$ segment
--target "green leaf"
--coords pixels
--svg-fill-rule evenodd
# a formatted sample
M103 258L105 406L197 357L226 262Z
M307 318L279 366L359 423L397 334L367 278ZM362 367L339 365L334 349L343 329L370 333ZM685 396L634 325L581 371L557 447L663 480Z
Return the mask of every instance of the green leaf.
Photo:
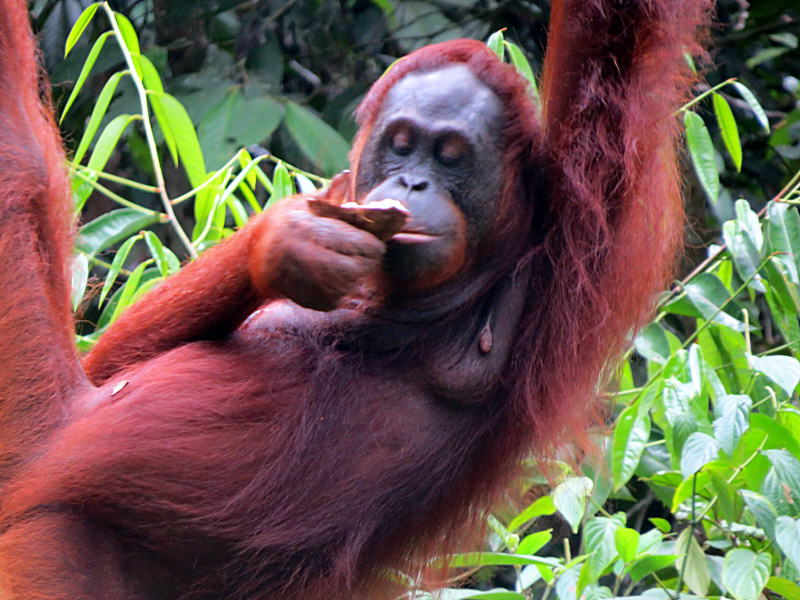
M191 120L183 105L171 95L153 93L149 95L150 100L157 99L161 107L159 123L164 131L164 119L176 145L177 153L192 186L199 187L205 180L207 175L203 156L198 137Z
M743 231L746 232L759 252L763 249L764 241L764 237L759 217L750 207L749 203L744 199L738 199L734 204L737 222Z
M555 585L556 594L559 600L578 600L578 595L579 581L578 581L580 565L575 564L564 572L561 572L556 580Z
M657 517L653 517L648 519L657 529L663 533L669 533L672 528L670 523L665 519Z
M226 198L226 204L234 220L236 227L242 227L247 224L249 218L245 208L241 201L236 197L231 195Z
M771 47L763 48L759 50L750 58L744 63L748 69L752 69L763 63L778 57L790 51L790 49L786 47L777 47L773 46Z
M122 14L115 12L114 17L122 37L121 41L131 54L135 56L141 54L137 35L130 21Z
M796 569L800 569L800 522L787 516L781 516L777 518L775 525L775 535L777 544L783 552L793 564Z
M511 531L516 531L522 526L541 516L554 514L557 510L551 496L547 495L539 498L532 503L511 520L507 527Z
M742 334L727 327L718 325L712 323L699 333L698 340L708 364L714 368L727 389L732 390L746 389L752 377L751 369L747 357L747 346L745 338Z
M649 440L651 427L650 417L646 410L640 410L638 404L627 407L619 416L612 436L611 451L611 466L614 489L618 489L628 481L638 465L646 444Z
M175 165L179 165L179 158L177 142L174 134L172 130L171 122L163 105L163 94L153 93L149 93L147 97L159 127L163 135L166 146ZM201 196L206 190L197 195Z
M523 567L518 577L519 589L526 590L542 578L541 570L545 568L537 565L528 565Z
M73 311L76 311L82 302L88 280L89 271L88 260L86 254L79 252L74 256L71 267L71 303Z
M796 505L800 499L800 461L796 458L788 451L782 448L766 450L764 452L774 468L776 479L784 489L784 497L789 492L791 496L791 504Z
M717 516L731 523L738 522L743 508L741 499L738 494L738 488L729 483L726 478L729 472L728 464L721 461L713 461L706 468L710 478L710 484L705 487L705 490L710 490L717 496L717 505L715 509Z
M394 1L395 8L393 19L395 25L391 27L392 37L399 45L404 53L408 53L424 44L453 38L459 30L458 26L441 12L445 5L438 4L430 1L408 0ZM463 1L449 5L458 11L458 6L465 6Z
M116 147L123 132L135 117L126 114L122 114L111 120L105 128L98 139L87 165L87 167L96 171L102 171Z
M105 84L96 101L78 147L73 158L74 163L80 163L89 147L106 113L120 80L127 73L122 71L113 74Z
M123 292L124 286L120 286L107 302L98 319L96 332L101 332L108 327L115 312ZM141 275L138 288L141 289L146 286L151 287L161 279L156 269L152 268L145 268Z
M713 423L715 437L721 448L731 456L743 433L748 429L750 412L752 405L752 399L745 395L725 395L716 399L715 406L715 413L717 417Z
M737 127L733 114L727 100L716 92L712 94L713 108L724 144L736 168L737 172L741 172L742 160L742 151L741 144Z
M800 361L792 357L780 355L762 356L750 356L749 359L753 369L762 373L768 377L785 391L787 395L791 396L800 381Z
M681 470L682 474L685 479L689 477L698 471L705 465L712 460L716 458L719 452L719 446L716 440L707 434L700 432L693 432L687 439L683 447L681 457Z
M752 92L743 84L739 82L733 82L732 85L748 105L752 111L756 119L766 133L769 133L770 129L768 119L762 107Z
M81 90L99 55L102 50L107 39L113 33L107 32L98 37L91 49L82 67L78 77L62 112L59 122L62 122Z
M633 376L630 360L623 360L618 375L618 386L620 391L632 392L636 386Z
M797 315L800 311L800 296L797 285L791 281L783 263L776 257L771 257L765 262L764 269L768 285L765 297L768 307L772 314L773 323L777 327L787 344L788 348L795 357L800 357L800 326Z
M124 208L109 211L80 228L76 245L78 249L91 256L129 237L142 229L160 221L161 214L157 213L146 213L130 208Z
M786 32L780 33L774 33L769 35L769 39L776 43L781 44L791 49L798 49L798 37L794 33Z
M86 7L76 21L71 30L66 40L64 56L66 58L74 46L79 40L87 27L91 21L100 5L99 3L94 3Z
M112 323L123 313L125 309L133 303L135 294L139 286L143 272L151 262L148 260L139 264L131 273L121 290L120 296L113 313L110 322Z
M238 189L247 193L250 191L245 182L245 178L252 173L257 166L257 162L253 161L237 174L231 183L227 185L224 191L215 202L220 203L227 203L236 221L238 226L244 225L248 219L243 207L238 210L235 205L239 202L233 194ZM284 179L290 190L293 188L292 183L287 172ZM255 204L256 212L262 212L254 197L251 204ZM232 173L232 169L228 169L228 174ZM284 165L283 172L287 171ZM273 185L273 194L276 187ZM283 166L281 162L278 166Z
M770 202L767 209L768 221L767 233L770 251L781 253L778 257L785 265L794 283L799 283L798 266L800 259L800 216L795 208L784 203Z
M657 323L650 323L637 334L634 340L634 345L638 353L649 361L653 361L663 365L671 355L670 345L665 330Z
M577 533L580 523L585 511L586 506L586 502L592 491L593 483L591 479L584 477L568 477L556 487L552 494L553 501L556 507L561 514L570 525L573 533Z
M686 141L692 162L699 181L707 196L712 203L716 202L719 195L719 177L716 164L715 151L711 137L702 118L694 112L687 111L684 115L684 122L686 134Z
M800 459L800 438L798 438L788 429L783 425L774 419L766 415L755 413L750 415L750 424L751 428L758 429L768 434L768 440L771 447L780 448L784 449L790 452L795 458Z
M759 292L764 292L765 288L758 274L761 263L761 257L760 253L746 231L742 229L738 221L728 221L723 224L723 238L731 254L738 273L743 281L749 281L748 285Z
M672 567L678 557L675 555L650 555L636 561L630 569L630 576L634 583L637 583L647 576L658 571L668 567Z
M168 248L164 247L161 241L155 234L150 231L143 231L144 239L159 271L165 277L179 270L180 266L178 259Z
M208 173L207 179L211 181L203 191L207 193L199 193L195 200L193 208L194 209L195 225L192 237L193 241L197 242L197 237L201 234L205 227L207 222L213 217L212 212L214 208L215 198L221 194L226 181L231 169Z
M763 553L756 553L746 548L736 548L727 553L723 562L722 581L725 587L736 600L757 600L765 585L769 576L771 564L771 558L769 554Z
M710 571L706 557L695 537L692 527L688 526L681 531L675 546L676 550L684 554L679 561L684 574L684 581L692 592L701 597L706 595L711 581Z
M705 390L714 397L724 395L726 391L714 369L710 366L703 355L703 352L699 344L695 343L689 346L689 362L690 380L695 387L695 395L702 397Z
M339 133L308 109L289 101L286 106L284 121L290 134L305 156L309 158L324 174L329 176L348 168L348 159L349 145Z
M615 538L616 532L621 526L620 521L614 518L602 517L594 517L585 524L583 531L584 546L591 552L586 563L587 575L590 581L594 582L613 561L617 556L617 548Z
M243 196L244 194L246 200L254 214L259 214L263 210L251 188L245 180L239 184L237 189ZM251 168L248 173L248 178L250 174L255 175L256 168ZM244 221L249 220L249 216L244 211L243 213L245 217ZM244 208L242 208L243 212Z
M146 90L160 94L164 94L164 89L163 84L157 70L150 60L147 56L142 55L135 58L135 60L138 64L142 75L142 82Z
M133 246L142 237L137 234L127 239L122 245L116 254L105 279L103 287L100 294L98 304L102 305L107 295L117 278Z
M548 543L549 543L552 538L552 529L541 531L526 536L519 544L516 550L516 552L520 554L531 555L535 554Z
M637 551L637 555L644 555L653 552L657 552L663 550L663 545L664 536L660 530L656 529L650 529L650 530L640 535Z
M502 62L505 58L504 37L503 28L491 34L487 40L486 44L498 57Z
M778 594L787 600L800 600L800 586L793 582L781 577L777 577L773 576L767 581L766 588Z
M520 73L527 81L530 87L530 93L534 102L537 107L541 107L541 101L536 78L529 63L522 50L517 45L504 40L504 47L507 48L511 62Z
M798 513L797 508L797 496L792 494L788 486L782 482L774 467L770 467L768 471L761 482L760 493L766 497L775 508L779 516L796 516Z
M663 407L663 416L667 421L661 425L665 428L665 434L667 445L673 464L679 463L679 458L686 441L691 434L698 430L700 420L694 415L689 403L691 390L688 385L683 385L676 381L672 380L664 388L660 398L660 403ZM707 416L703 414L703 420Z
M245 149L243 149L237 154L240 167L243 171L253 162L253 159L249 152ZM255 171L252 166L246 176L246 181L249 187L254 190L256 188L257 180L257 176Z
M799 410L793 406L785 406L778 412L777 417L782 427L796 440L800 440L800 410ZM800 459L800 453L794 455ZM791 451L794 453L793 449L787 447Z
M753 516L758 526L762 528L770 540L775 540L775 525L778 514L775 508L772 504L766 497L751 490L743 489L740 492L748 509Z
M667 311L677 314L710 320L740 332L745 331L745 325L739 318L742 313L738 304L731 299L731 294L719 278L714 274L706 272L697 276L684 287L684 292L664 307Z
M622 560L627 563L632 561L636 558L640 536L639 532L634 529L623 527L616 530L614 534L614 538L616 550Z
M582 600L610 600L614 598L614 594L610 588L603 586L591 585L586 588L582 597Z
M130 300L130 305L135 303L155 286L162 281L162 277L155 277L144 281L144 271L142 276L142 277ZM148 267L145 271L152 271L148 266L152 262L149 258L145 263Z
M538 557L530 555L496 552L473 552L467 553L456 554L448 559L447 564L451 567L471 567L486 566L509 565L523 565L532 564L552 566L557 566L555 559Z
M294 188L292 180L286 167L283 162L279 162L276 166L273 175L273 191L266 205L267 208L283 198L290 196L294 194Z
M129 301L128 306L135 304L143 296L163 279L159 277L155 277L147 280L144 279L144 273L149 270L152 271L152 269L145 269L140 280ZM149 259L146 264L149 266Z
M231 154L242 147L259 144L270 137L283 119L285 112L285 107L270 96L245 97L238 88L234 88L207 112L198 126L198 134L207 164L217 168L226 163ZM254 171L257 177L259 171Z
M800 310L800 292L797 285L792 281L785 262L775 255L767 259L764 264L764 271L772 292L777 302L777 308L797 319L796 315Z

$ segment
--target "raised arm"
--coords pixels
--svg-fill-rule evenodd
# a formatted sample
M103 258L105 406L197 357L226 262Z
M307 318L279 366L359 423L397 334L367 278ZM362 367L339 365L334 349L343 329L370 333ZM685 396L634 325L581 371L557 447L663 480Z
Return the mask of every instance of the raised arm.
M542 113L549 193L543 249L549 259L549 293L541 295L548 301L548 318L536 323L530 334L546 359L538 378L531 377L531 387L547 395L551 415L581 415L590 410L598 388L597 374L603 372L605 362L627 346L632 332L649 318L658 292L668 283L682 239L683 213L678 165L680 121L675 113L690 96L693 75L684 56L704 54L698 43L714 4L713 0L552 0L552 15L544 66ZM580 431L580 418L550 425L550 431Z

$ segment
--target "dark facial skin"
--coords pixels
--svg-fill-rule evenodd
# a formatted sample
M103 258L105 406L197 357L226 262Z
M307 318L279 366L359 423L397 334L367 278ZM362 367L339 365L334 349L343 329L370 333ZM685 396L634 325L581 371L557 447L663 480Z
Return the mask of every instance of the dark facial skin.
M356 166L356 201L362 204L389 199L402 203L411 214L401 230L384 243L372 233L340 219L316 214L303 196L283 202L265 214L253 236L250 267L252 279L265 296L285 297L304 307L326 312L338 308L343 297L359 295L359 287L401 297L416 294L444 283L470 268L482 239L494 224L502 183L502 106L498 98L464 66L455 64L431 71L409 73L390 89ZM350 176L342 175L315 200L346 198Z
M398 200L410 210L411 218L402 231L388 241L384 269L397 290L411 292L432 287L449 279L468 266L470 253L492 226L502 182L501 149L502 107L498 98L463 65L451 65L434 71L410 73L395 85L389 93L373 128L357 169L356 195L360 203L389 199Z

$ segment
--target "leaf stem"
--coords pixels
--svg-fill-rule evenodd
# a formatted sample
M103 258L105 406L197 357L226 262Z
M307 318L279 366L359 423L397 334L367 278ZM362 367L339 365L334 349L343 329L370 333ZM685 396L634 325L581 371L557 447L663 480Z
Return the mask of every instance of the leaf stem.
M710 88L682 106L673 115L677 115L688 110L689 108L703 100L706 97L725 86L735 82L738 78L732 77Z
M689 556L689 550L691 546L692 537L694 536L694 529L697 523L696 514L696 492L697 472L695 472L692 477L691 514L690 524L686 526L689 530L689 535L687 535L686 547L684 551L685 554L682 562L676 587L676 600L680 597L682 587Z
M157 211L143 207L117 194L94 180L89 176L83 173L81 169L76 169L72 172L79 178L110 199L119 204L149 215L162 214ZM93 174L97 172L86 169Z
M104 171L98 171L82 165L74 163L72 163L73 168L87 173L89 176L93 176L115 182L126 186L132 188L152 193L159 193L159 189L155 186L153 186L108 173Z
M147 96L147 92L139 75L130 50L125 43L114 13L107 2L103 2L102 6L109 20L122 53L130 71L130 76L138 94L142 116L142 122L160 197L170 224L192 259L196 259L198 254L196 249L179 223L166 189L164 177L159 158L152 126L150 119L149 104Z

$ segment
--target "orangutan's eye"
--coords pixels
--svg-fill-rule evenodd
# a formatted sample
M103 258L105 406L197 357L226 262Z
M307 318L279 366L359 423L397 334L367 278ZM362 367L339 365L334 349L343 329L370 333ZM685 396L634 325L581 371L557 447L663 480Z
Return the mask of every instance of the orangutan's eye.
M454 166L459 163L469 154L470 150L469 142L459 135L454 135L450 134L441 139L437 144L435 148L435 156L438 161L446 166Z
M415 142L412 132L406 128L401 128L392 135L390 143L391 149L394 153L403 156L410 154L414 150Z

